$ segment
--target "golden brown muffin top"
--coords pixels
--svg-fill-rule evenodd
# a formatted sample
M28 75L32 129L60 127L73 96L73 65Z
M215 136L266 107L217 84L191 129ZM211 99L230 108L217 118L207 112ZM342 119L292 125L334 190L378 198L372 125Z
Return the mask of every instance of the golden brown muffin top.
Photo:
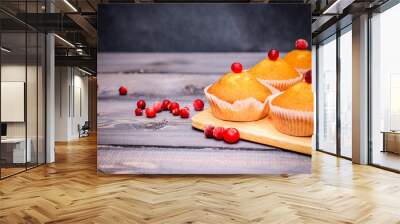
M292 66L296 68L305 69L311 69L312 65L312 55L311 51L307 50L301 50L295 49L297 50L293 50L286 54L286 55L284 58L284 60Z
M301 82L291 87L284 92L280 95L273 99L272 104L273 105L278 106L285 109L289 109L296 110L300 111L313 112L314 96L312 91L311 84L309 84L305 82Z
M275 60L271 60L267 57L252 68L248 71L251 74L260 79L269 80L286 80L293 79L299 77L299 73L290 65L284 60L280 58L279 58Z
M228 73L221 77L218 82L214 83L208 90L208 94L209 93L227 102L232 103L238 100L243 100L252 97L259 101L263 103L267 97L272 94L270 90L259 82L252 76L245 71L238 73Z

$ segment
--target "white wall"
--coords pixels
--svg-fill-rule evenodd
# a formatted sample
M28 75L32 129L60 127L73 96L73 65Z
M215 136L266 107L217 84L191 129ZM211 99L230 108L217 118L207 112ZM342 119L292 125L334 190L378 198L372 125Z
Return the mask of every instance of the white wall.
M88 121L88 77L86 76L82 76L80 72L79 75L74 74L74 87L75 85L73 99L75 100L74 104L74 108L72 108L72 116L71 125L72 129L71 131L73 138L79 138L78 125L82 125L86 122L84 121Z
M88 119L88 77L75 68L69 67L56 67L56 80L55 87L56 85L55 98L55 141L69 141L79 138L78 125L83 125Z
M36 81L37 83L36 76L36 67L32 66L25 67L25 65L10 64L8 65L2 65L1 70L1 81L11 81L26 82L25 78L26 74L26 68L27 70L28 81L27 94L27 107L29 107L27 115L28 123L29 121L28 128L28 138L29 136L31 126L33 131L34 130L36 135L36 126L37 114L31 112L36 110L37 104ZM25 122L8 122L7 133L8 137L25 137ZM7 110L7 108L0 108L3 110ZM35 78L31 77L32 74Z
M69 134L69 126L68 122L69 118L69 94L68 96L70 81L69 68L65 67L56 67L55 70L55 141L68 141L69 137L68 132Z

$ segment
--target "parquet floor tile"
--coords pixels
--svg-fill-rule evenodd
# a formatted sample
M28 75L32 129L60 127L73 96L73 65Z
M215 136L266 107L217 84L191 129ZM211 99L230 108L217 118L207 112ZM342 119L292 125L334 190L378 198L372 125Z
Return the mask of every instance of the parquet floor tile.
M270 176L266 175L256 176L243 175L213 176L209 175L153 176L105 175L96 171L96 140L94 136L78 141L56 144L56 163L43 166L0 181L0 223L10 224L21 223L164 223L305 223L400 223L400 175L372 167L353 164L349 161L317 152L313 154L313 174Z

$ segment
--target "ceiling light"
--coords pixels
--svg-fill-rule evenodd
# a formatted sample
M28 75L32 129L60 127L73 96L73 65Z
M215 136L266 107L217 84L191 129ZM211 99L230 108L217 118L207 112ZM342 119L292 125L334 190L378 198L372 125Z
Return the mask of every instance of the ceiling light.
M79 70L84 73L90 76L93 75L93 74L85 70L78 67L78 71Z
M74 45L70 42L60 36L56 34L53 35L62 41L66 44L73 48L75 48L75 45Z
M12 51L4 47L1 47L1 51L3 51L7 53L10 53Z
M343 13L343 10L353 3L356 0L337 0L327 8L322 14L326 15L327 14L339 14Z
M326 14L330 13L331 10L335 8L340 1L341 0L337 0L325 10L324 11L322 14Z
M63 0L65 4L69 6L74 12L78 12L78 10L67 0Z

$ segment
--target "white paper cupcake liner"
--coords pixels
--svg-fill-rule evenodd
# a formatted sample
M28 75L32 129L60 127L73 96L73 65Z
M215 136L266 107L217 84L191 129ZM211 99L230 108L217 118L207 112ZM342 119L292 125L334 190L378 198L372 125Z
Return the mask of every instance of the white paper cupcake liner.
M303 75L303 78L305 74L310 70L312 69L305 69L299 68L295 68L297 72L298 72Z
M293 136L312 136L314 127L314 112L304 111L299 111L291 109L287 109L276 106L272 104L273 100L278 96L284 92L275 94L271 97L269 101L270 113L271 118L275 128L279 131L285 134Z
M267 116L269 111L269 105L268 103L271 96L266 98L264 102L262 103L252 97L242 100L238 100L233 103L227 102L219 98L212 94L208 93L208 90L211 85L204 89L205 94L210 104L212 111L213 115L217 118L222 120L235 121L253 121L261 119Z
M257 78L257 80L267 87L271 86L280 91L283 91L296 84L296 83L301 82L303 78L303 74L299 72L299 76L293 79L285 80L268 80Z

